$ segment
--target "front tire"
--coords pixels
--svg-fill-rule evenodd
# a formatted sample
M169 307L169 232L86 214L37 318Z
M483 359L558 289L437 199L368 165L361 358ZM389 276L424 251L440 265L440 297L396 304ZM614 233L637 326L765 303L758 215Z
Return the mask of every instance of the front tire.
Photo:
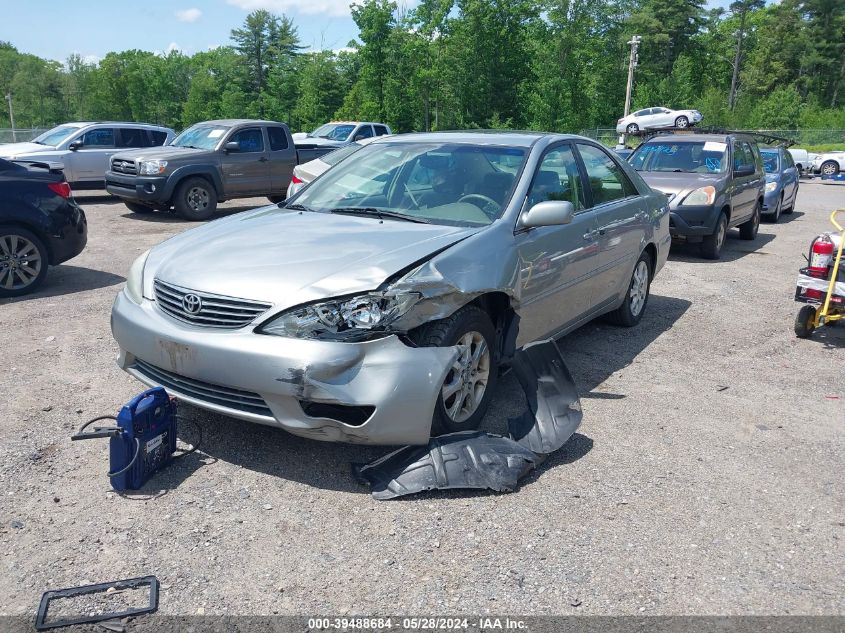
M822 175L831 176L837 175L839 172L839 165L834 161L827 161L822 164L820 168L820 172Z
M632 327L639 323L646 309L650 290L650 284L653 274L653 264L651 256L644 251L635 265L625 298L619 308L607 315L607 320L611 323L625 327Z
M675 127L681 129L685 129L689 127L689 119L685 116L678 116L675 121Z
M139 214L148 214L153 212L154 208L144 204L126 201L125 200L124 204L131 212Z
M179 184L175 192L174 207L177 214L187 220L192 221L203 221L212 217L217 207L217 195L212 185L205 178L197 177L190 177Z
M458 358L448 372L438 396L432 420L431 435L436 436L443 434L478 429L494 393L498 375L497 335L488 314L476 306L469 304L449 317L422 326L415 331L412 338L419 347L449 347L457 345L461 350Z
M713 234L705 236L701 245L701 253L704 258L714 260L718 260L727 235L727 218L723 211L717 221L715 232Z
M741 239L749 241L753 240L756 238L759 228L761 216L761 206L759 200L755 205L754 211L752 217L744 223L739 226Z
M811 305L803 305L800 309L795 319L794 328L795 333L798 338L809 338L812 334L814 330L814 323L816 311L815 307Z
M33 292L42 284L47 273L49 258L47 250L41 239L29 230L13 225L0 225L0 298L14 297L23 295Z

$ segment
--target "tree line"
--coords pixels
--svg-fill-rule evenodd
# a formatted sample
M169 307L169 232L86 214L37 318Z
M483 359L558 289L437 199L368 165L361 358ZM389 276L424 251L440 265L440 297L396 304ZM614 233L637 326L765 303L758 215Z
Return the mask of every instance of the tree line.
M759 129L845 128L845 0L786 0L766 5L764 0L736 0L726 9L705 9L705 0L422 0L413 10L399 11L393 0L364 0L350 8L360 36L341 51L304 50L293 20L261 10L250 13L225 46L189 55L177 51L161 54L138 50L109 53L95 65L74 54L63 64L18 51L12 43L0 42L0 94L12 94L17 127L44 127L70 120L130 120L162 123L180 130L200 120L235 117L264 118L288 122L294 131L307 131L330 119L381 120L397 131L479 128L513 128L573 132L588 128L613 127L623 112L630 36L642 36L633 94L633 109L655 105L701 110L706 124Z

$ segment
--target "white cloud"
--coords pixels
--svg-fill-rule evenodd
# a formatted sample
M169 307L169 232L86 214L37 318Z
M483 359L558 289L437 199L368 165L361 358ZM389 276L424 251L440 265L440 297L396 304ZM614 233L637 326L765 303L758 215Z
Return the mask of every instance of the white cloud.
M264 9L276 13L285 13L294 12L302 14L320 14L337 17L341 16L345 17L350 15L349 7L351 0L227 0L228 3L247 11L253 11L259 9Z
M191 23L196 22L202 15L202 11L197 8L190 8L188 9L178 10L174 13L177 19L182 22Z

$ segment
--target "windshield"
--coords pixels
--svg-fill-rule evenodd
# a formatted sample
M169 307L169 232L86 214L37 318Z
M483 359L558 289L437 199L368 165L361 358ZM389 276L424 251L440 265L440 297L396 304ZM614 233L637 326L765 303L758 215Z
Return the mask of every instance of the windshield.
M637 171L658 172L716 173L724 173L727 166L727 143L709 141L689 142L658 141L648 142L639 146L629 158L629 162Z
M763 161L764 169L766 173L777 173L779 165L779 156L777 150L770 150L762 149L760 151Z
M335 165L350 155L356 152L362 148L362 146L354 143L321 156L319 160L330 166L334 166Z
M182 132L171 144L171 146L195 148L208 150L213 149L228 130L230 128L223 126L218 126L196 125Z
M54 128L33 139L34 143L55 147L79 130L81 126L63 125Z
M330 140L341 141L346 141L349 136L355 128L355 125L349 124L325 124L312 132L310 136L314 137L325 138Z
M380 211L401 215L408 219L455 226L485 226L498 218L509 200L526 156L526 150L522 148L438 142L410 142L368 145L357 152L355 160L344 161L324 174L321 178L299 195L292 206L314 211L369 215L375 215Z

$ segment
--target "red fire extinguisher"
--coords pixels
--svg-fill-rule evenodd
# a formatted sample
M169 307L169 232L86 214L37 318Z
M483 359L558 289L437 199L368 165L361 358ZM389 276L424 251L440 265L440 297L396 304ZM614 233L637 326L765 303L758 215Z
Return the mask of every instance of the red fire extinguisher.
M829 235L825 234L816 238L811 245L810 254L810 260L807 272L812 276L823 278L827 277L828 269L831 264L833 259L834 245Z

